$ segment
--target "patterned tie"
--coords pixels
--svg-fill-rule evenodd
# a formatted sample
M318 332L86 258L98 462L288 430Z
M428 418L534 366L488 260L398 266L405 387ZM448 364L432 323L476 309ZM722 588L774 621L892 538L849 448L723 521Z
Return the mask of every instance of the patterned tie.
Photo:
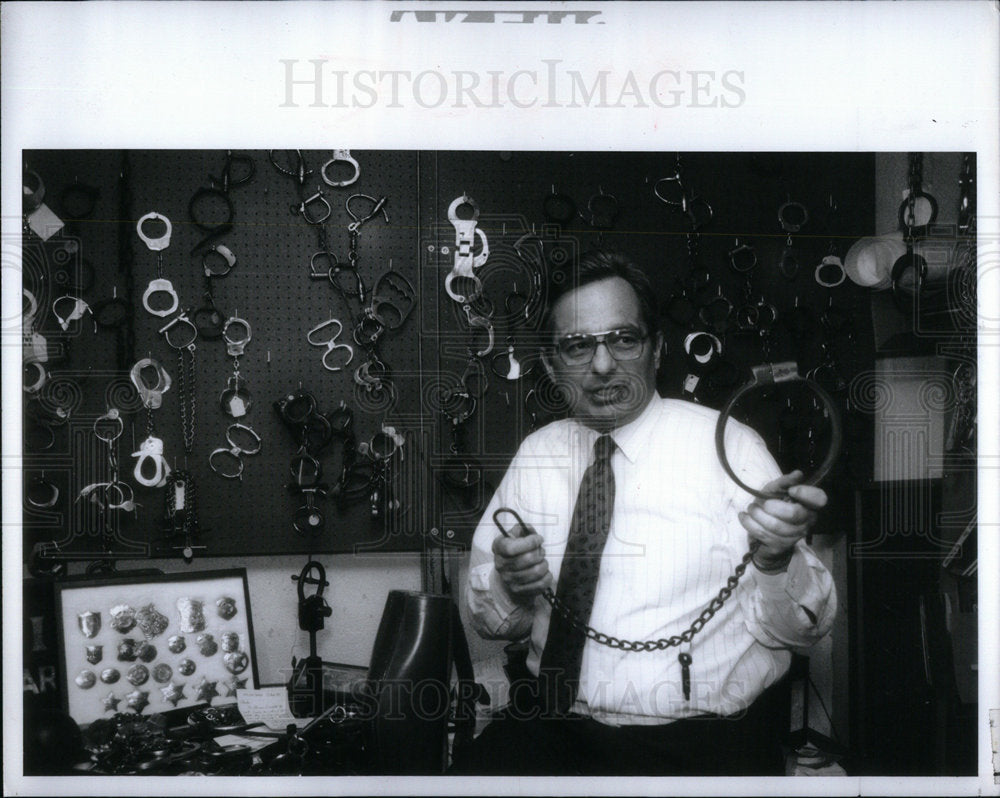
M615 481L610 459L616 448L613 438L605 433L597 439L594 446L594 461L586 470L579 489L556 591L557 597L582 621L588 624L594 601L602 554L608 535L615 495ZM553 611L540 665L540 674L548 712L564 715L572 704L577 692L586 635L582 630L576 629L558 612Z

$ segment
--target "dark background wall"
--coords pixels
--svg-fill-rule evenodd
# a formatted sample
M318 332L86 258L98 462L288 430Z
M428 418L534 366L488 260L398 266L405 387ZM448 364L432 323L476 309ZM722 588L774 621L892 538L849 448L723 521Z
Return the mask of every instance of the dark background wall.
M329 152L303 152L310 174L301 194L295 179L274 169L265 151L248 153L257 168L250 182L232 188L233 230L217 240L235 253L238 264L228 276L211 281L215 302L225 317L237 313L251 324L253 336L239 365L255 400L246 420L264 439L261 454L246 458L242 481L222 479L208 468L208 454L224 444L229 422L217 403L233 367L222 341L196 341L196 425L193 453L186 457L181 446L177 355L156 331L166 323L143 310L139 298L156 272L156 256L136 237L134 220L153 210L171 219L174 234L163 256L163 276L172 281L183 308L203 305L202 256L191 251L206 235L191 222L188 205L195 192L221 173L225 152L155 151L117 151L25 152L25 161L45 182L47 203L64 218L73 217L74 182L99 189L93 210L46 242L27 237L25 283L40 302L37 328L50 342L49 382L36 396L42 405L53 397L73 408L69 422L55 429L55 446L45 451L26 445L25 470L59 484L63 499L45 513L26 505L25 551L38 542L57 540L64 551L122 551L168 557L177 543L156 528L164 513L163 490L137 487L138 514L110 513L115 542L100 533L102 518L89 503L73 501L83 486L102 478L107 457L93 436L93 420L114 404L127 415L118 456L127 479L148 422L122 367L131 358L154 357L175 379L153 419L171 465L190 470L198 484L201 556L420 549L430 528L450 529L457 543L468 539L484 503L524 433L560 411L544 385L524 404L541 368L513 383L491 370L492 358L511 344L526 369L531 363L541 312L512 313L505 301L511 292L530 293L532 272L515 253L514 243L531 230L542 240L549 277L567 254L602 245L627 251L648 271L661 298L667 349L659 387L665 395L680 395L688 372L682 343L690 330L707 328L697 317L684 326L668 313L690 269L691 218L655 197L655 182L676 172L675 153L353 152L362 167L359 180L348 188L328 188L317 174ZM867 292L849 281L829 290L813 280L814 267L831 251L843 257L851 242L874 231L874 158L868 154L743 153L683 153L679 162L686 195L711 206L696 239L697 270L706 276L695 302L706 303L721 293L737 307L744 302L747 278L730 267L729 253L739 242L757 251L748 289L778 311L769 341L769 360L797 359L802 373L822 364L826 342L846 383L874 359ZM289 207L321 186L333 209L323 228L330 248L343 263L348 261L347 198L356 193L387 198L388 225L381 216L360 228L358 268L369 289L390 264L417 288L417 307L401 329L386 333L377 349L395 384L395 403L373 401L352 380L362 352L346 370L330 373L320 366L321 349L307 343L308 330L334 316L346 322L340 341L349 340L348 317L361 307L310 275L310 258L320 247L319 231ZM302 500L288 495L289 459L298 447L270 405L300 387L313 393L324 412L344 401L353 410L358 441L369 440L388 422L407 440L389 470L390 486L403 501L399 511L372 516L369 501L323 504L327 521L320 535L302 536L290 523ZM476 200L492 254L479 273L494 316L495 350L472 364L483 369L489 384L471 416L456 427L439 410L487 339L444 292L444 279L453 264L455 232L447 217L448 205L463 192ZM696 398L717 407L765 356L761 339L710 315L724 346L727 379L703 380ZM95 329L89 316L63 333L50 310L53 299L67 292L95 305L114 295L131 298L133 341L120 340L115 330ZM845 495L870 477L870 419L848 413L848 446L830 488ZM777 405L808 413L783 398L766 403L754 418L780 458L797 465L807 453L779 440ZM777 268L789 240L778 221L778 208L789 200L803 204L810 216L791 242L800 267L791 278ZM578 213L570 222L552 223L545 202L554 191L575 203ZM832 336L814 321L832 304L848 325ZM321 457L327 482L336 480L342 457L336 440ZM455 484L471 456L482 466L482 481L466 490ZM199 209L201 218L223 212L208 200ZM294 166L295 152L281 151L274 160ZM838 389L838 403L848 412L848 391ZM66 240L76 237L80 249L68 254Z

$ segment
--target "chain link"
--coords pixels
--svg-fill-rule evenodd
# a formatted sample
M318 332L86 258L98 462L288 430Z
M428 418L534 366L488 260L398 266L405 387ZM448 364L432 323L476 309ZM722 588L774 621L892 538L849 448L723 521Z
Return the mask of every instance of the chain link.
M195 373L194 350L193 346L180 349L178 353L179 379L179 400L185 453L191 454L193 448L195 425Z
M574 630L583 632L587 638L608 647L632 652L665 650L669 648L691 643L694 638L723 606L727 599L731 596L745 572L759 544L755 540L727 580L726 584L685 631L667 638L641 641L625 640L603 633L588 625L548 587L541 595L570 625Z

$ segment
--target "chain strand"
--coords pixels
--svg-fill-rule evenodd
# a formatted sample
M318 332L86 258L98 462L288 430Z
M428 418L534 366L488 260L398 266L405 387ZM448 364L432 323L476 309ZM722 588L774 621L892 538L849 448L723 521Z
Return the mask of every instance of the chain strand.
M575 630L584 632L586 637L608 647L628 651L658 651L691 643L694 638L723 606L735 589L739 581L744 574L759 544L755 541L728 578L726 584L685 631L680 634L656 640L634 641L621 639L601 632L585 623L548 587L542 595L545 599L571 626Z

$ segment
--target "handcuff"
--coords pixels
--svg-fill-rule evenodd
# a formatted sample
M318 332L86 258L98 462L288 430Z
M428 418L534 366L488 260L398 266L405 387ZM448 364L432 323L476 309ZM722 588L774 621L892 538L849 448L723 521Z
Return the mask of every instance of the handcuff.
M778 267L779 271L786 279L791 280L797 275L799 268L799 261L793 246L792 233L797 233L808 222L809 216L808 211L802 203L788 200L779 207L777 216L781 228L787 235L785 248L781 255Z
M329 320L319 323L307 333L307 340L310 345L320 347L326 347L325 351L322 356L322 364L325 369L332 372L341 371L353 361L354 351L350 344L336 342L343 329L343 324L339 319L331 318ZM331 328L336 326L336 331L330 336ZM328 360L332 355L335 359L329 362ZM346 354L334 354L346 351ZM344 361L338 363L338 359Z
M153 315L163 317L170 315L178 308L179 300L171 282L161 277L162 269L162 251L169 247L172 231L172 224L168 218L152 210L138 220L136 227L137 233L148 249L157 254L157 277L149 283L142 297L142 304L146 311ZM146 235L143 230L143 225L151 220L162 221L166 227L163 235L157 238L152 238ZM163 309L154 309L151 304L152 297L159 294L166 294L170 301L169 306Z
M67 331L72 322L80 319L87 313L93 313L87 302L82 299L66 294L54 300L52 306L52 310L62 330ZM60 312L60 304L71 303L72 305L64 317Z
M475 271L485 263L489 256L489 246L487 237L482 229L477 226L480 210L478 204L474 199L463 193L452 201L447 212L448 218L455 230L455 246L454 265L445 280L445 291L451 299L466 306L482 293L482 283ZM472 281L473 289L471 293L459 294L453 288L453 284L456 279L464 279ZM472 216L468 219L462 219L457 214L458 208L464 206L471 208ZM475 241L478 236L481 246L479 254L475 254Z
M726 474L741 488L755 497L763 499L787 497L787 491L765 492L746 485L735 473L726 456L725 447L725 427L736 404L749 393L781 383L799 382L811 389L821 401L825 414L830 419L830 447L823 461L813 473L804 477L799 484L816 485L829 474L839 455L842 443L842 424L839 411L831 396L814 380L801 377L794 362L787 361L760 365L752 368L752 379L739 388L729 399L720 413L715 430L716 454Z
M148 357L138 361L130 370L130 378L150 416L150 421L147 438L140 443L139 451L132 453L132 457L137 458L133 473L136 481L147 487L163 487L170 473L170 468L163 454L163 440L153 435L152 421L152 411L162 406L163 396L171 387L172 380L162 365ZM143 372L151 367L156 373L156 383L150 387L146 382ZM153 472L151 477L145 476L148 462L152 460ZM120 424L122 419L116 416Z
M695 195L689 195L683 183L679 168L675 168L674 174L660 178L653 185L653 194L662 202L670 207L679 209L688 219L692 231L696 231L710 222L714 214L712 207L707 201Z
M353 184L359 178L360 172L360 166L356 159L352 157L349 149L333 149L332 156L321 168L321 177L328 186L335 187L345 187ZM341 180L334 180L327 174L327 170L336 164L345 164L352 169L352 173L348 178Z
M222 330L222 337L226 344L227 354L234 358L234 371L227 381L227 386L220 395L219 400L220 409L234 419L244 417L253 404L252 395L246 385L246 380L241 378L239 367L239 359L244 353L246 346L253 337L249 323L236 315L227 318ZM234 331L241 330L240 334Z
M235 211L229 195L230 188L244 184L251 180L255 174L255 163L251 157L235 155L231 150L227 150L221 176L208 175L210 186L198 188L189 200L188 211L190 221L207 236L195 245L191 252L192 255L202 251L213 241L232 230ZM225 212L224 218L220 221L207 221L199 216L197 211L200 203L207 201L222 200ZM232 164L243 164L243 173L237 177L233 176Z
M619 213L619 208L617 200L612 194L605 193L600 186L598 193L593 195L589 198L587 208L590 217L583 217L587 224L594 229L604 231L613 229Z
M227 427L226 440L228 447L218 447L209 455L209 465L214 472L228 479L238 479L242 481L242 474L244 470L244 463L241 455L254 455L260 452L262 445L261 437L249 426L236 422ZM249 447L245 447L242 443L234 440L234 436L244 436L249 439Z
M58 502L61 494L58 486L51 481L46 479L43 471L41 475L32 477L27 483L24 494L26 503L36 509L49 509L55 506Z
M22 288L23 307L22 314L22 385L24 392L31 394L37 394L46 383L48 379L48 372L43 364L48 362L48 350L47 339L34 329L35 318L39 305L33 293L26 288ZM33 371L34 375L29 374Z

